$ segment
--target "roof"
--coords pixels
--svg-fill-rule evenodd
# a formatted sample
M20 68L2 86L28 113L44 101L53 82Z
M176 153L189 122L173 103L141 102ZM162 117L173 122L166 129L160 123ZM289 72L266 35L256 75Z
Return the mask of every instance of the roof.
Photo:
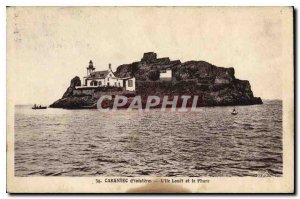
M96 71L91 73L88 77L97 78L101 78L99 79L104 78L109 74L109 70L104 70L106 71Z
M96 71L91 73L90 75L86 76L86 78L91 79L102 79L107 78L105 77L109 74L110 70L107 70L103 71ZM133 77L128 76L126 77L119 77L115 75L115 73L111 71L114 75L116 77L112 77L112 78L123 79L125 80L133 78Z
M135 78L136 77L131 76L133 77L128 77L118 78L122 80L127 80Z

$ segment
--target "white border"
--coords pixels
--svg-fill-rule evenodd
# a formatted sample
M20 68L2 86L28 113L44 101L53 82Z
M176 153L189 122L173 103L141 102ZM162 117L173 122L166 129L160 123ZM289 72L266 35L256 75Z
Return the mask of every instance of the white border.
M0 91L2 94L0 100L0 110L1 118L0 122L1 128L1 138L0 136L1 148L0 165L1 169L0 176L0 186L1 190L0 194L1 198L8 198L12 196L6 193L6 122L6 50L6 6L81 6L295 6L296 9L300 7L300 1L292 0L283 0L279 1L269 0L247 0L243 1L233 0L215 0L203 1L187 0L183 1L177 0L151 0L147 1L133 0L111 0L107 1L101 0L81 0L83 1L75 0L28 0L5 0L0 2L0 32L1 36L0 61L1 65L0 70ZM73 196L56 196L59 198L69 198ZM29 195L25 198L35 198L38 196L31 196ZM297 21L296 27L299 27L299 18ZM299 84L297 84L297 93L299 93ZM265 196L260 196L254 195L254 197L261 198ZM298 182L296 190L300 191ZM295 56L299 57L299 50ZM217 198L217 196L212 196L209 198ZM296 119L297 127L299 118ZM299 74L299 68L297 71L297 77ZM49 198L54 196L43 196ZM297 137L299 142L299 134ZM89 196L85 196L82 198L86 198ZM281 196L285 198L289 196ZM299 157L299 152L298 155L296 161ZM142 197L140 194L138 197ZM240 196L236 198L243 197Z

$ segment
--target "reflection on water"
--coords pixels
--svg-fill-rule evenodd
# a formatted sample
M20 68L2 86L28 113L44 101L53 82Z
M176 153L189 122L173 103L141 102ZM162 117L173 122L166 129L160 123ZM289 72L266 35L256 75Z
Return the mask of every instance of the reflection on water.
M265 101L263 105L245 106L236 107L239 114L235 116L231 115L232 107L223 107L203 108L203 112L192 112L186 113L153 111L148 113L140 113L136 111L129 112L122 110L115 112L101 113L96 110L68 110L60 109L32 110L30 106L16 106L15 117L15 176L124 176L128 177L135 176L188 176L192 177L205 176L256 176L264 172L272 176L282 176L282 101Z

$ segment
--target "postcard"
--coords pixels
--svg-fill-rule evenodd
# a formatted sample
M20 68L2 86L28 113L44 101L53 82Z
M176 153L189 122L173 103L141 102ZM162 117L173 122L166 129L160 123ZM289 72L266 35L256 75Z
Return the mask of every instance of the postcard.
M7 192L12 193L294 193L294 52L293 7L7 7Z

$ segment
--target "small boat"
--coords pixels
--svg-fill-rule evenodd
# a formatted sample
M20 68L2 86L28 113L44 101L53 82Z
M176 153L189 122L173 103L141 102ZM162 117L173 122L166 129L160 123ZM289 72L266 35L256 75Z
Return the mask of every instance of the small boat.
M235 109L235 107L231 113L233 115L237 115L238 113Z
M35 105L31 108L35 110L36 109L47 109L47 106L40 106L42 105L38 106Z

